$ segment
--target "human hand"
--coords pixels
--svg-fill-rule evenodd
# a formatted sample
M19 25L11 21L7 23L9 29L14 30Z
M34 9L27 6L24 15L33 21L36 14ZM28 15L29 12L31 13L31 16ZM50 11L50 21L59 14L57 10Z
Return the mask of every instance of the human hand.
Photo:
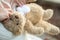
M2 9L1 5L0 8L0 21L1 21L9 17L8 15L9 15L5 9Z
M12 12L12 11L10 7L7 3L3 2L1 2L0 5L0 21L2 21L7 18L9 18L9 16Z

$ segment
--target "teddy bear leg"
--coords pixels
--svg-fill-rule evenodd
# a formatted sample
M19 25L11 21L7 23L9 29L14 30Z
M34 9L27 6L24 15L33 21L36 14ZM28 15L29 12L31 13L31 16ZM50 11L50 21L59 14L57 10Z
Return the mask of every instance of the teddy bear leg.
M52 35L56 35L59 34L59 28L58 27L51 24L47 22L42 20L42 21L36 24L36 26L40 26L44 28L45 32Z
M48 9L44 11L43 20L48 20L52 18L53 14L53 10L52 9Z
M51 24L51 28L50 31L47 32L48 34L53 35L58 35L60 33L59 28Z
M44 33L44 29L42 27L38 27L34 26L33 25L28 19L27 21L24 28L25 28L25 30L29 33L36 35L40 35Z

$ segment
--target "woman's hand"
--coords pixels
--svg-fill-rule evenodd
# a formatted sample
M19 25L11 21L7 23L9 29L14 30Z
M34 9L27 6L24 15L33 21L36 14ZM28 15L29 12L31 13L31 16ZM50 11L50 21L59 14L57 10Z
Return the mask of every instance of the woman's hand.
M3 10L1 6L0 7L0 21L1 21L9 17L8 15L10 14L8 13L7 12L4 8Z
M0 21L2 21L7 18L9 18L9 15L12 14L13 11L12 11L10 7L6 2L2 2L2 4L5 9L4 10L0 4ZM26 0L15 0L13 1L19 5L17 6L21 6L24 5L26 2Z
M6 4L8 3L1 2L0 7L0 21L2 21L7 18L9 18L9 16L12 12L12 11L9 5Z

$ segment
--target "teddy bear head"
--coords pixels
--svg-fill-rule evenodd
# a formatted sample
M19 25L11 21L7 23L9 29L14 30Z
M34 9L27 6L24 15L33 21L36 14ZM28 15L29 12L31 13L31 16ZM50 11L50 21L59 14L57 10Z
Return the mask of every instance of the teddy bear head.
M25 18L20 14L16 12L14 14L10 15L10 17L6 20L2 22L5 28L11 32L15 35L18 35L22 33L24 28L25 22Z

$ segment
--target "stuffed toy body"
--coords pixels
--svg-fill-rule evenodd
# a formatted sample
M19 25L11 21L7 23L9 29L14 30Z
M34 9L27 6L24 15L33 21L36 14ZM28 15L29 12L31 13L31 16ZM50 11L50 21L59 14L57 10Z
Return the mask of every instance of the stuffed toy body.
M27 4L28 8L29 6L31 11L25 15L27 19L29 19L34 26L41 27L44 29L44 33L45 32L52 35L56 35L60 33L60 31L58 27L52 24L51 24L48 22L46 21L49 20L53 15L53 10L51 9L44 10L42 7L34 3L30 3L32 4ZM28 30L26 31L30 32ZM28 27L26 28L28 29ZM34 28L34 27L33 26L33 28ZM37 29L38 29L38 28L37 27ZM38 32L39 32L39 31L38 30ZM42 32L41 31L41 33L42 33Z
M28 21L28 23L26 21L25 30L27 30L29 33L32 33L32 34L41 34L45 32L52 35L56 35L59 34L59 28L52 24L48 23L47 20L49 20L53 16L53 10L51 9L44 10L42 7L36 4L33 3L25 5L28 6L30 9L29 9L31 11L27 13L26 11L26 13L25 16ZM18 8L17 10L19 10ZM40 32L39 29L40 29ZM35 6L36 6L36 7ZM28 11L28 10L27 10ZM40 28L39 28L40 27ZM33 30L33 31L32 31ZM37 32L36 31L37 31Z

